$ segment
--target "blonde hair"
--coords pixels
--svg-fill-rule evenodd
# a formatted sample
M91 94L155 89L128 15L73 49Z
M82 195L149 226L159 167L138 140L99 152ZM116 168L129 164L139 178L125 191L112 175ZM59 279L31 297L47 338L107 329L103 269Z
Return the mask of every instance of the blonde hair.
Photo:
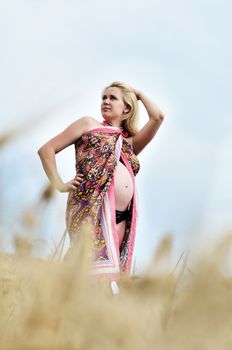
M102 92L102 97L107 89L111 87L116 87L120 89L122 94L122 98L125 104L130 108L129 112L125 114L125 118L123 118L122 123L123 130L127 132L129 137L130 136L134 136L139 131L137 126L138 122L139 113L138 106L138 102L136 94L134 92L130 86L122 82L118 81L114 81L109 85L104 88Z

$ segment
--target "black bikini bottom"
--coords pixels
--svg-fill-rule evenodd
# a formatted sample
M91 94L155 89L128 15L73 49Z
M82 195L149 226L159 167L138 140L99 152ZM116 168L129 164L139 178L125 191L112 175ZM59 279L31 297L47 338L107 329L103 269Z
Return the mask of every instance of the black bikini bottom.
M130 213L128 209L126 211L122 211L116 210L116 224L120 223L121 221L125 220L129 217L129 213Z

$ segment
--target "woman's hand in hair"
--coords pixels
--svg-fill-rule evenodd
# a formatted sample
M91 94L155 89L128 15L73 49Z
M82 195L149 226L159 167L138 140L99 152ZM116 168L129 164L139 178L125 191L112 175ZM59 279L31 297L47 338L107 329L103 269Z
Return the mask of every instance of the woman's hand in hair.
M135 94L137 98L137 100L140 100L140 92L139 91L134 89Z
M135 94L138 100L140 100L140 92L134 88L130 86L131 89Z

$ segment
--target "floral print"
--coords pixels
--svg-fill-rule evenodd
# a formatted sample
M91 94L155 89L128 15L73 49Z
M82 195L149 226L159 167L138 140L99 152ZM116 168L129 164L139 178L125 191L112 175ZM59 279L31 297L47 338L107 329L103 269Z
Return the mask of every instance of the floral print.
M101 227L101 209L104 197L109 188L114 175L114 171L117 164L116 153L116 146L120 136L122 137L121 151L126 159L127 159L135 177L138 173L140 166L138 159L134 153L131 144L117 131L105 131L101 128L100 130L90 131L85 133L76 141L75 145L76 165L75 164L76 172L84 174L82 183L77 186L76 190L69 192L66 211L66 222L70 238L71 248L80 233L81 223L90 223L93 229L91 233L92 250L94 251L95 263L109 260L107 245ZM126 225L126 229L123 242L120 248L120 259L121 269L124 270L126 265L131 221L129 216Z

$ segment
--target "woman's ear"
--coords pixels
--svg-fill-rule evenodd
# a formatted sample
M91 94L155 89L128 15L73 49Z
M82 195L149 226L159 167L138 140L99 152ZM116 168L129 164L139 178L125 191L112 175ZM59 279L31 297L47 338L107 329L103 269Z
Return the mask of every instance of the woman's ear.
M131 108L129 108L131 107L127 105L125 108L123 113L125 114L129 112Z

